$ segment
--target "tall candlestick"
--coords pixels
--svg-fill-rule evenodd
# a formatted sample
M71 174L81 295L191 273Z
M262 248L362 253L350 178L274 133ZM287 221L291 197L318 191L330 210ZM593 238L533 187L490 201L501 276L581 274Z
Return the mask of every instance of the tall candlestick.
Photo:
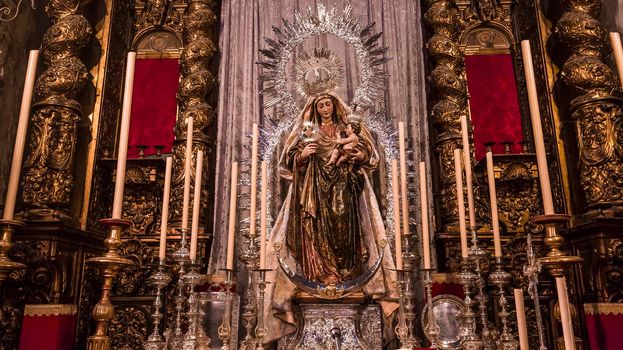
M623 49L620 36L618 32L610 32L610 37L614 55L617 71L621 86L623 87Z
M121 122L120 137L118 147L116 177L112 215L113 219L120 219L122 215L123 200L125 179L125 173L126 165L131 113L133 86L136 57L136 52L128 52L125 81Z
M556 277L556 283L558 299L559 304L562 328L563 332L563 336L566 350L575 350L575 345L573 328L572 321L570 314L570 308L565 277Z
M472 171L471 156L471 149L469 141L468 131L467 124L467 119L466 115L461 115L461 129L463 148L463 153L465 169L466 184L467 188L468 204L470 227L476 227L475 214Z
M468 247L466 227L465 216L465 211L462 178L462 169L461 152L458 148L454 150L455 170L455 175L457 195L457 203L459 219L460 238L461 248L461 254L462 258L468 258Z
M487 172L489 188L489 193L491 206L492 232L493 230L494 247L495 257L502 257L501 246L500 234L497 203L494 172L493 163L492 152L490 151L486 153Z
M253 238L256 234L256 221L257 199L257 169L258 147L258 143L259 131L257 123L253 123L252 128L252 144L251 167L251 184L250 215L249 220L250 218L249 233Z
M554 214L553 202L546 156L538 100L531 53L530 44L528 40L521 41L522 53L522 57L524 65L524 70L528 94L532 127L538 167L544 211L546 215Z
M172 157L167 157L166 159L165 178L164 183L163 200L161 222L160 238L159 253L159 260L165 259L166 249L166 244L168 224L169 207L170 193L171 177L172 169Z
M529 350L528 336L523 295L523 289L514 289L514 293L516 312L520 346L520 350Z
M426 181L426 169L425 162L419 162L420 190L420 205L421 209L422 231L423 259L424 269L431 269L430 248L429 228L428 207L427 190Z
M191 227L191 234L190 257L190 261L196 261L197 245L201 202L200 203L201 193L202 174L203 162L203 151L199 150L196 157L196 169L195 182L193 204L193 213Z
M409 234L409 213L407 191L407 176L406 153L405 125L404 122L399 122L399 142L400 164L400 182L402 225L402 229L401 233L406 236Z
M268 183L267 162L262 160L261 165L261 198L260 221L260 269L266 269L266 251L267 209L267 189Z
M228 235L227 254L226 267L228 270L232 270L234 266L234 252L235 248L234 245L235 229L237 209L236 207L237 195L238 173L238 163L233 161L231 172L230 197L229 217L228 228Z
M22 163L31 103L37 65L39 50L32 50L30 51L23 92L14 147L10 173L4 205L3 220L12 220L14 214L16 198L18 189Z
M402 247L401 240L400 217L400 209L398 171L398 165L397 160L393 159L391 163L392 167L392 194L393 198L394 220L394 228L396 269L402 270Z
M188 226L188 222L190 199L190 180L192 157L193 133L193 118L189 117L187 120L187 130L186 149L185 153L184 176L183 201L182 218L182 228L187 230Z

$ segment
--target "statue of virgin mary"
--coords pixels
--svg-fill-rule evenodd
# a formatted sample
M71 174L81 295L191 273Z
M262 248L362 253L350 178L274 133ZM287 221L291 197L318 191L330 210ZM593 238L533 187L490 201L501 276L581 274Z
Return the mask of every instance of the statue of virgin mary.
M336 285L357 278L369 265L382 258L381 266L363 287L364 294L379 303L387 318L397 309L394 265L387 241L384 223L375 194L369 179L370 173L378 166L379 158L374 139L362 118L356 116L341 98L331 89L336 86L319 83L314 86L316 94L310 96L286 140L279 161L279 175L287 184L287 193L269 236L267 264L275 269L268 276L267 300L265 312L269 340L273 340L295 331L297 324L292 306L292 298L299 290L279 266L278 255L286 255L298 272L307 279L326 285ZM343 161L335 162L335 156L343 157ZM345 147L347 140L352 147Z

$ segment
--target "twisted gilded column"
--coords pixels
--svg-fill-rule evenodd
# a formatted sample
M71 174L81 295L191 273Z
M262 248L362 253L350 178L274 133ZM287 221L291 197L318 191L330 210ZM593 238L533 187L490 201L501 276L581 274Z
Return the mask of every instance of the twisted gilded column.
M585 194L589 213L601 215L603 210L620 209L623 204L623 122L620 113L623 101L617 91L618 80L607 63L608 55L610 51L606 31L599 22L602 0L567 0L563 1L565 11L557 23L555 30L559 41L567 46L571 51L562 68L562 79L567 86L571 100L569 108L571 116L575 123L579 149L580 182Z
M186 12L183 30L184 47L181 58L181 79L177 97L179 110L175 131L176 137L173 149L175 172L171 195L171 214L174 222L181 222L184 178L184 166L186 146L187 130L186 119L192 116L194 129L193 134L193 169L196 163L194 156L197 150L203 150L206 155L210 154L210 141L206 131L212 123L214 118L214 108L206 101L206 97L211 90L215 83L215 79L209 70L209 63L216 51L216 46L210 36L217 19L214 10L216 3L211 0L195 0L189 2ZM202 208L207 207L207 195L202 195ZM191 176L195 173L192 169ZM205 174L206 179L209 174Z
M72 170L76 141L76 124L80 120L82 107L77 100L77 96L85 85L88 79L87 69L79 56L81 51L93 37L92 29L86 18L80 13L81 9L90 0L50 0L45 8L52 24L43 37L42 54L46 69L37 80L35 87L36 103L32 105L33 113L31 125L30 152L26 161L23 182L23 199L26 206L31 208L59 210L66 213L70 205L70 197L74 181Z
M429 7L424 16L426 22L433 30L433 34L426 44L429 54L435 60L435 65L429 76L430 81L435 93L432 105L432 118L437 131L435 142L440 164L439 202L442 214L442 221L443 225L456 224L458 217L454 171L453 150L459 146L461 141L460 126L460 116L467 113L467 93L464 70L464 61L457 42L459 34L459 18L457 9L452 1L446 0L428 0L427 3Z

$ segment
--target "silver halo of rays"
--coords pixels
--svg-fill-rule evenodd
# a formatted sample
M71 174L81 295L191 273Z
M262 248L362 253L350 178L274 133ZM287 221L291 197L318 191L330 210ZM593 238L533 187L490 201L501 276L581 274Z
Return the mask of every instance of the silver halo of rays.
M293 23L282 18L283 27L272 26L275 39L264 37L267 47L259 50L262 56L261 61L256 63L262 67L259 78L264 86L261 93L264 97L264 110L274 108L277 113L264 116L264 123L260 127L259 149L260 159L268 162L267 219L267 235L269 235L274 223L271 209L273 200L272 189L274 184L273 167L274 153L281 140L281 136L291 131L301 110L295 99L296 94L305 94L300 84L295 84L296 91L289 90L287 67L295 48L305 40L321 34L332 34L353 46L361 74L360 84L356 88L353 99L348 105L354 110L367 110L373 108L375 103L384 99L386 73L382 65L391 58L387 57L388 48L378 45L383 32L375 32L373 23L365 25L361 23L361 16L353 17L352 5L345 6L342 12L338 13L337 9L318 4L315 8L308 6L305 15L295 10ZM365 116L364 122L375 135L387 161L398 157L398 147L397 132L392 120L387 118L384 110ZM393 237L393 215L394 211L392 199L391 170L387 167L387 189L386 193L387 205L385 224L388 237ZM256 219L259 223L259 210Z

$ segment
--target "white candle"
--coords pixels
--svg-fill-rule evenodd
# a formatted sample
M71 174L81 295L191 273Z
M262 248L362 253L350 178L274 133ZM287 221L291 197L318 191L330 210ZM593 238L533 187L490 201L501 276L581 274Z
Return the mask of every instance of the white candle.
M463 153L465 169L466 184L467 188L468 204L470 227L476 227L475 214L472 174L471 153L471 149L469 141L468 131L467 124L467 119L466 115L461 115L461 129L463 148Z
M133 87L136 56L136 52L128 52L125 81L120 132L120 137L118 147L116 177L112 214L112 218L120 219L122 215L123 200L125 179L125 174L129 133L131 113Z
M423 259L424 269L431 269L430 248L429 227L427 190L426 181L426 169L425 162L419 162L420 190L420 203L421 209L422 231Z
M402 270L402 250L401 241L400 218L400 210L398 172L398 167L397 160L393 159L391 164L392 166L392 194L393 198L394 220L395 253L396 269Z
M256 235L256 222L257 200L257 169L258 147L258 142L259 132L257 123L253 123L252 128L252 143L251 166L251 184L250 189L251 193L250 204L249 231L250 236L253 237Z
M188 222L190 199L190 180L192 157L193 133L193 118L189 117L187 120L187 131L186 150L185 154L184 175L183 201L182 218L182 228L187 230L188 226Z
M31 50L29 56L19 116L14 147L10 173L4 205L3 220L12 220L14 214L16 199L19 183L28 123L29 116L37 65L39 50Z
M525 77L527 86L531 120L539 173L540 184L545 215L554 214L554 210L548 169L546 156L538 102L538 98L534 76L530 44L528 40L521 41L521 43Z
M499 224L497 203L494 171L492 153L490 150L486 154L487 172L489 188L489 192L491 207L492 229L493 233L495 257L502 257L501 247L500 232Z
M164 183L163 200L161 220L160 240L159 251L159 260L165 259L166 253L166 242L167 236L169 208L170 192L171 179L172 167L172 157L167 157L166 159L165 178Z
M268 183L267 162L262 160L261 165L261 192L260 227L260 269L266 269L266 247L267 213L267 189Z
M515 304L517 320L519 339L520 346L520 350L529 350L528 335L526 321L524 302L523 293L523 289L514 289Z
M623 49L620 36L618 32L610 32L610 37L614 55L617 70L621 85L623 87Z
M201 196L202 171L203 165L203 151L199 150L196 157L196 169L195 182L193 204L193 213L191 227L190 261L196 261L197 247L198 233L200 214L200 210L201 204L200 200Z
M462 258L468 258L468 247L466 227L465 216L464 197L463 193L462 174L462 167L461 152L458 148L454 150L455 170L455 174L457 197L457 203L459 219L461 254Z
M234 245L235 229L237 209L236 208L237 195L238 173L238 163L233 161L231 171L230 198L229 216L228 229L228 238L227 251L226 268L233 271L234 265L234 252L235 248Z
M399 122L399 142L400 164L400 183L401 199L402 229L401 233L405 236L409 234L409 211L408 207L407 186L407 180L406 151L405 126L404 122Z
M570 308L565 277L556 277L556 283L558 299L560 310L562 328L563 332L563 336L566 350L574 350L575 346L574 335L572 321L570 314Z

